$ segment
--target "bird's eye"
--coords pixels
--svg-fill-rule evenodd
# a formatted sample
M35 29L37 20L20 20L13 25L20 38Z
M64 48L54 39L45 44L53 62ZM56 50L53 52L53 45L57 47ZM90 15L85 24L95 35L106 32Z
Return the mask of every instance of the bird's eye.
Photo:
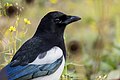
M61 20L58 18L55 19L56 23L57 22Z
M67 17L65 16L67 15L62 15L64 16L58 17L55 19L55 23L60 24L65 21Z
M63 21L58 18L56 18L55 21L55 23L61 23Z

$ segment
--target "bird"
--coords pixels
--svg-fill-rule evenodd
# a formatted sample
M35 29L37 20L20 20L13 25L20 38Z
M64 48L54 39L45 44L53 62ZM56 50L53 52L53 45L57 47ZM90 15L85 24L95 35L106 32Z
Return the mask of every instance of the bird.
M0 70L0 80L59 80L64 68L66 59L66 51L64 39L64 32L67 25L73 22L75 22L81 19L80 17L76 16L68 15L62 12L58 11L50 11L52 12L48 12L41 20L38 26L36 31L33 36L29 39L21 46L13 57L9 64L4 67L4 68Z

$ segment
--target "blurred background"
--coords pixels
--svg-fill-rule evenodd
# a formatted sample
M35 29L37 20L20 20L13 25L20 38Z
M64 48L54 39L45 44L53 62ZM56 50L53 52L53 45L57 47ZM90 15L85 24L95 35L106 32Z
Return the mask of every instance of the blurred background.
M61 80L120 80L120 0L0 0L0 69L1 69L10 62L10 61L15 53L25 41L32 37L35 32L38 25L42 17L46 14L51 11L59 11L63 12L67 14L79 16L83 19L80 19L82 20L69 25L65 31L65 35L64 36L66 44L67 52L67 59L65 68L62 77L61 75Z

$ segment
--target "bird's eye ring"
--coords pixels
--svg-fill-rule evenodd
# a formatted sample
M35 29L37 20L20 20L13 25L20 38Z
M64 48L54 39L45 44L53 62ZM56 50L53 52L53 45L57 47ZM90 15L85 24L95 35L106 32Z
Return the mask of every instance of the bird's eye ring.
M62 21L58 18L56 18L55 21L55 23L61 23Z
M55 20L55 21L59 21L61 19L58 18L56 19Z

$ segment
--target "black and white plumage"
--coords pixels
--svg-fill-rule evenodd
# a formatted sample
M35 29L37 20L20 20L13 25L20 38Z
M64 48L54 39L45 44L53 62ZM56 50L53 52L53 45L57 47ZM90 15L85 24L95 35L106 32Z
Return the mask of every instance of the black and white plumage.
M50 12L43 17L38 27L36 32L33 37L24 43L21 47L16 53L10 63L0 71L0 80L31 80L29 79L36 80L59 80L61 75L64 68L66 55L66 50L65 48L63 36L66 25L67 25L70 23L80 20L80 18L76 16L70 16L63 13L62 12L54 11L55 12Z

